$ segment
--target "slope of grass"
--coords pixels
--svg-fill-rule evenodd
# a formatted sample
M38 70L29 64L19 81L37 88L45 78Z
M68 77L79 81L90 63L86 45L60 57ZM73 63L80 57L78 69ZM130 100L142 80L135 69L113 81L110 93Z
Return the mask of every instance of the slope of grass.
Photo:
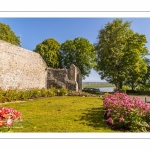
M12 127L10 131L15 132L115 132L109 128L106 124L103 117L104 113L103 106L103 102L100 98L96 97L93 97L65 96L63 97L56 97L40 99L35 100L31 100L24 102L13 103L1 104L0 105L6 107L11 107L17 110L22 112L22 118L23 120L20 124L19 122Z

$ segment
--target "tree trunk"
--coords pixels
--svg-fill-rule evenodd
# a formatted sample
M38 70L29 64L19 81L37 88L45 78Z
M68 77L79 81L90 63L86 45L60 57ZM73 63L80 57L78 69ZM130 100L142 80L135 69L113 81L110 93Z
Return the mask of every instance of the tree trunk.
M116 83L116 89L119 90L120 90L119 87L119 83Z
M122 82L119 82L119 90L122 89Z
M131 87L133 92L134 88L134 83L132 81L132 86Z

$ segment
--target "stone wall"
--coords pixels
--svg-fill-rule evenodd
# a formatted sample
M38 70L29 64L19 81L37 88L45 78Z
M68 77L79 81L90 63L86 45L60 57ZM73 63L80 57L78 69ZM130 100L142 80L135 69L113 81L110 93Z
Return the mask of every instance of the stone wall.
M77 88L78 90L82 90L82 78L81 73L78 67L76 67L73 63L68 70L68 79L76 82L77 84Z
M77 90L82 90L82 79L80 71L76 66L72 64L69 69L59 69L47 68L47 66L45 62L39 54L17 46L11 44L0 40L0 88L6 90L11 88L15 89L20 89L41 88L49 88L53 86L57 88L65 87L69 89L70 90L79 91Z
M10 44L1 40L0 41L0 88L4 89L15 88L20 89L39 88L46 88L47 84L47 68L46 64L43 60L41 56L37 53L21 48L21 47Z
M48 73L47 88L50 88L52 86L59 88L64 87L69 88L67 89L75 91L82 90L82 78L80 72L80 71L76 66L72 64L69 69L58 69L48 68Z

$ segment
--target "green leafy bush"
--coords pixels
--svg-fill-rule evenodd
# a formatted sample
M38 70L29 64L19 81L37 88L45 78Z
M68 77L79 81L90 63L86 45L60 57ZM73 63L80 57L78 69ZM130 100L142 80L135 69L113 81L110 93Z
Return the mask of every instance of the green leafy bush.
M0 103L9 102L19 100L23 100L34 99L42 97L47 97L58 96L62 96L66 95L71 96L98 96L94 94L93 94L80 91L73 91L66 89L68 88L63 87L59 89L54 88L56 87L52 87L48 89L43 88L41 89L36 88L32 89L22 90L10 89L5 91L5 90L0 89Z
M4 103L5 101L5 97L4 96L0 94L0 103Z
M60 88L62 89L58 89L58 95L61 96L67 95L68 91L65 87Z
M20 91L19 92L19 100L26 100L31 98L32 96L32 90L22 90Z
M11 89L7 90L7 92L2 92L4 93L3 96L5 97L5 101L10 102L10 101L14 101L18 100L19 96L19 94L17 90L15 89Z
M122 88L124 90L131 90L131 88L129 86L125 85L123 85Z
M57 90L55 87L51 86L52 87L47 90L48 97L56 96L58 91Z
M39 91L41 91L41 97L48 97L48 90L44 88L43 88Z

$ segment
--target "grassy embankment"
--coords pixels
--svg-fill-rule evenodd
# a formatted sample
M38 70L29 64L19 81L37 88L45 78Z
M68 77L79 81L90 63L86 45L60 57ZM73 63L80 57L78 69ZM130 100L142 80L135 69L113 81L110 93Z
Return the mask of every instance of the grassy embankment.
M15 132L116 132L109 128L104 120L103 100L97 97L92 97L70 96L63 96L61 97L56 97L46 98L34 100L30 100L21 102L1 103L0 106L9 107L13 108L21 112L22 112L22 117L23 121L17 123L12 127L10 131Z

